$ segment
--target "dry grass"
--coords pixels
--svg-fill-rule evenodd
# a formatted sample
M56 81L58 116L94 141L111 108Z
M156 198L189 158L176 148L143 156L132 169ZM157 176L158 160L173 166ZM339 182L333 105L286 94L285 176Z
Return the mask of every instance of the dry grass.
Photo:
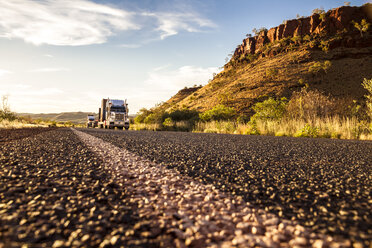
M199 122L195 125L194 132L217 133L244 134L254 134L299 137L318 137L342 139L355 139L372 140L372 134L371 130L372 124L364 123L359 121L355 118L343 118L336 116L335 117L315 118L308 122L300 119L283 119L279 121L257 121L253 124L238 123L233 121L223 121L203 122Z
M367 54L371 53L372 48L364 48L360 49L348 48L340 48L332 50L327 53L320 51L307 50L301 47L297 50L279 54L273 57L267 57L261 58L249 64L245 63L240 64L234 68L228 68L219 73L210 83L195 92L195 96L192 94L186 97L170 99L167 103L167 108L177 107L180 108L185 107L189 109L195 109L202 112L208 110L221 103L227 106L233 106L239 112L249 113L250 109L258 98L270 96L280 98L284 96L289 99L293 91L299 91L305 84L309 84L309 89L316 89L322 92L326 95L330 94L345 103L346 106L352 103L352 100L363 100L363 96L366 92L361 85L363 78L372 78L371 70L372 60ZM332 65L327 72L321 71L318 73L313 73L309 72L309 68L317 61L323 62L328 60L331 61ZM278 70L274 76L268 77L266 73L269 70Z
M159 124L148 124L142 123L138 123L136 124L131 124L130 126L130 130L135 130L137 131L141 130L158 131L162 130L162 126Z
M22 128L43 127L47 127L48 125L40 123L41 124L32 124L26 121L20 120L8 121L10 120L0 120L0 128L5 129L11 129Z

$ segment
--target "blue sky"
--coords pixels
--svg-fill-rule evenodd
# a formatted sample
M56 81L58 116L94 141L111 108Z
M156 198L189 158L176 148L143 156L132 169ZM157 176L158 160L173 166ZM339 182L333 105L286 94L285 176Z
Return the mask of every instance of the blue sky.
M225 59L253 28L278 26L285 20L296 18L297 14L304 16L310 15L313 9L322 7L326 10L344 5L344 1L334 0L285 0L281 1L217 0L117 0L113 1L95 0L1 0L0 5L0 96L8 95L10 108L17 112L42 113L78 111L88 111L97 112L101 98L128 99L130 113L134 114L142 107L149 108L162 101L167 100L185 86L205 85L215 72L224 65ZM352 0L351 6L360 6L368 0Z

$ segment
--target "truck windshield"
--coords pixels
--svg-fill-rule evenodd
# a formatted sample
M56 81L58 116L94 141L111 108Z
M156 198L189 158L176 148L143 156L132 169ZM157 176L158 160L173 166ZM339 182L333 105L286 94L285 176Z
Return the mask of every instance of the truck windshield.
M111 106L111 111L116 112L126 112L126 111L125 107L119 106Z
M94 116L88 116L88 120L90 120L90 121L94 120Z

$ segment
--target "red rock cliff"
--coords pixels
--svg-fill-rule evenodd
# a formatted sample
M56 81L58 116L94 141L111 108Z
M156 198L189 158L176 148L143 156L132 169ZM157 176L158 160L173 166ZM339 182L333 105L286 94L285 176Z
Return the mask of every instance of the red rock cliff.
M301 36L324 33L324 32L329 35L333 35L342 30L356 30L353 26L352 21L360 22L362 19L366 19L370 24L372 21L372 4L368 3L360 7L355 7L345 6L330 10L325 14L325 18L321 20L319 14L315 14L309 17L302 18L286 21L286 23L270 29L266 32L262 32L257 36L244 39L242 44L238 46L234 53L233 58L238 58L242 55L259 53L260 49L266 44L270 42L275 42L287 37Z

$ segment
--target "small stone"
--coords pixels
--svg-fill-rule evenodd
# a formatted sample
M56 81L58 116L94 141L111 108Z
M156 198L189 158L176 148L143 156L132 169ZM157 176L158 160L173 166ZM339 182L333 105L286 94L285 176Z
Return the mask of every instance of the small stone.
M312 245L313 248L321 248L325 247L325 242L323 240L317 239L319 240L315 240L315 241Z
M279 219L274 217L275 218L267 219L266 222L265 220L263 224L266 226L275 226L279 223Z
M61 247L64 246L64 241L60 240L56 240L53 244L52 247L55 248Z

